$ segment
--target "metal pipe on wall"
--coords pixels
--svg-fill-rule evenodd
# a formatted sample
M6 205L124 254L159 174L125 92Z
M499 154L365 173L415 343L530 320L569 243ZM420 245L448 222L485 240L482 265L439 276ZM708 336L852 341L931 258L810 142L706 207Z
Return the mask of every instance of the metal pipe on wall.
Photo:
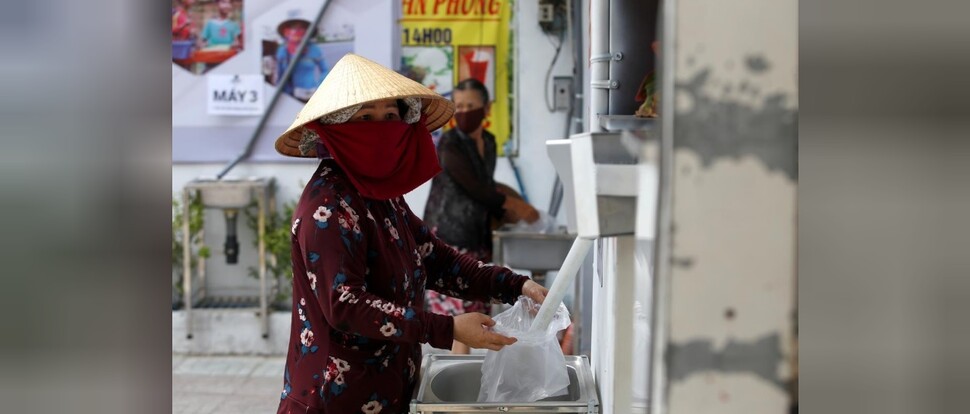
M609 24L610 0L593 0L590 4L590 85L588 131L593 132L602 132L603 130L598 121L598 115L609 113L609 65L612 57L609 50Z

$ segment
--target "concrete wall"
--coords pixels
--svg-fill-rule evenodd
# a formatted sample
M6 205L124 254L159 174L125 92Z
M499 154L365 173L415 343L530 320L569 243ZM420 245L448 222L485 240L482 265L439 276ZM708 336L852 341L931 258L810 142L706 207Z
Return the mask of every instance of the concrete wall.
M673 35L664 42L663 59L673 59L674 72L664 80L673 92L662 99L664 121L672 119L672 128L664 130L664 140L671 139L669 175L673 195L665 203L670 206L670 220L661 223L669 233L669 254L658 258L658 277L669 283L669 305L662 310L662 327L669 327L664 345L666 349L665 391L651 413L783 413L789 411L795 335L797 139L797 1L749 0L729 3L709 0L681 0L664 4L676 8L667 23Z

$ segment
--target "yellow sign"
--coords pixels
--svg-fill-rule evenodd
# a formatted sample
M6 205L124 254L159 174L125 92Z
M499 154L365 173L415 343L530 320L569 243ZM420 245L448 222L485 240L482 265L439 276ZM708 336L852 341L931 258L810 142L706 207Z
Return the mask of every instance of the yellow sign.
M508 67L510 18L512 5L510 0L402 0L402 72L446 97L450 98L454 85L467 78L475 78L483 82L488 89L492 103L490 116L485 120L485 128L495 135L499 154L503 153L503 145L509 138L511 128L509 100L509 78ZM453 120L447 127L453 127Z

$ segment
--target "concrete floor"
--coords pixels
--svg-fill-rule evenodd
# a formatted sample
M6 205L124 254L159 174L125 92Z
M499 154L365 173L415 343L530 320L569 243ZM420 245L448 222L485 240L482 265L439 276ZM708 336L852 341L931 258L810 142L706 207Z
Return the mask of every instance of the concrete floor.
M282 388L284 357L240 356L182 356L174 355L173 360L173 414L257 414L276 413Z
M278 406L283 384L284 356L233 356L173 355L172 363L173 407L173 414L260 414L275 413ZM424 354L449 352L423 345ZM476 349L471 352L477 354L486 352Z

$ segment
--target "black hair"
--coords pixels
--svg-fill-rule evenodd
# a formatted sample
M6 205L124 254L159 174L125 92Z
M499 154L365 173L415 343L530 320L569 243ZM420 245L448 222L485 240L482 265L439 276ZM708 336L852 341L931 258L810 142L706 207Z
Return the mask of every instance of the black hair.
M487 105L490 101L489 100L489 94L488 90L484 84L480 81L474 78L468 78L461 81L455 86L455 90L462 90L460 91L473 90L478 91L481 96L483 100L483 104Z
M404 118L407 113L409 108L408 106L403 99L397 99L396 101L399 112L400 119L404 119Z

